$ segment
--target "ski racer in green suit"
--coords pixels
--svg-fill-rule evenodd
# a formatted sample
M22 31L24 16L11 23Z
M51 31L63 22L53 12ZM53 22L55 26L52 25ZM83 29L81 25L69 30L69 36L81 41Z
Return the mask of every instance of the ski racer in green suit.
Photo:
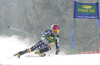
M42 56L43 56L47 55L43 52L46 52L50 50L51 50L51 45L52 47L55 43L56 49L56 54L58 54L60 50L59 41L59 35L58 34L60 29L59 25L54 24L52 25L50 30L45 30L47 31L42 32L42 36L40 41L35 44L35 45L30 48L26 49L22 51L20 51L17 53L13 55L16 56L19 58L20 58L20 56L26 53L28 53L32 52L37 49L39 50L34 53L37 54L42 54Z

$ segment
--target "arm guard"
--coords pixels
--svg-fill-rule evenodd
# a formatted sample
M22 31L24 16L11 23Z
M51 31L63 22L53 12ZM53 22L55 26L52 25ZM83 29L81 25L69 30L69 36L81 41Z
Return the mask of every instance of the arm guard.
M47 30L43 32L42 31L42 35L41 33L42 37L45 37L46 34L50 34L51 36L52 31L51 30Z

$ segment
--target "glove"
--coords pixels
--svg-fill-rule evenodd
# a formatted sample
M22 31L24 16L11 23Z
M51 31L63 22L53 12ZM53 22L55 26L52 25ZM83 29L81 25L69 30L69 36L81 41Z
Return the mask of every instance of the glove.
M60 51L61 50L56 50L56 55L58 55Z

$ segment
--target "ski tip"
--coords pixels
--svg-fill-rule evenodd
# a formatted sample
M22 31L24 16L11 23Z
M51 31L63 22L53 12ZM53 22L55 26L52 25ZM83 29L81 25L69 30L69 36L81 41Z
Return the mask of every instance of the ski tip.
M10 26L7 27L10 28Z

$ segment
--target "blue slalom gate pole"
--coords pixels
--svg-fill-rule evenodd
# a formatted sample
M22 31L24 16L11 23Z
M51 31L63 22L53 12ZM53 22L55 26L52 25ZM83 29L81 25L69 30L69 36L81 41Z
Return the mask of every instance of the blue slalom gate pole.
M76 15L75 11L76 12L75 8L76 10L76 5L75 7L76 3L77 5L76 0L74 0L74 8L73 21L72 34L72 54L74 54L74 47L73 49L74 45L74 26L75 18L77 18ZM96 14L98 18L98 31L99 35L98 33L99 39L99 54L100 52L100 26L99 13L99 0L97 0L97 7L96 11L97 13ZM88 13L88 15L89 15L89 14ZM91 18L90 17L90 19L91 19Z
M98 18L98 25L99 37L99 54L100 52L100 22Z
M73 22L72 33L72 54L74 54L73 44L74 42L74 27L75 17L74 19L75 11L74 12L73 15ZM74 9L75 10L75 1L77 0L74 0Z
M74 40L74 23L75 19L73 17L73 23L72 34L72 55L74 52L73 46Z
M99 37L99 54L100 52L100 25L99 14L99 0L97 0L98 6L98 25Z

